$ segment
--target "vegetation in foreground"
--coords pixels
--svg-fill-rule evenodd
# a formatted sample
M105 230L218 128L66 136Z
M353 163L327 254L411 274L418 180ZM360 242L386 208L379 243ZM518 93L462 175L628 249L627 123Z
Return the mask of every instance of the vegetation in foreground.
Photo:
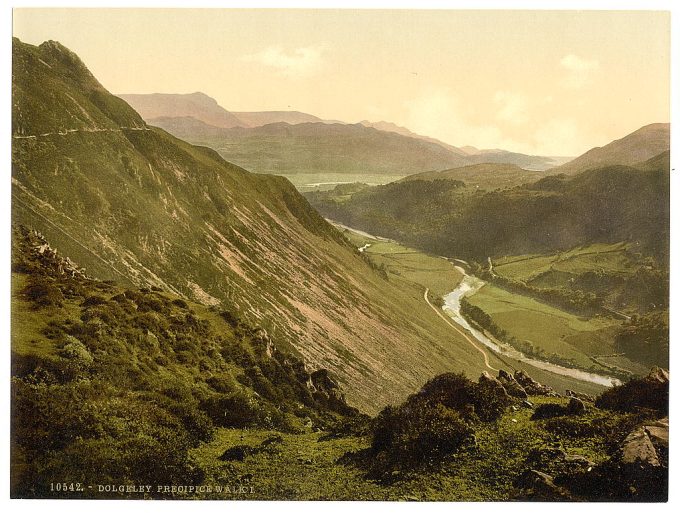
M459 373L436 376L399 406L388 406L372 419L347 406L334 380L323 370L310 373L294 356L281 352L263 330L251 328L229 312L203 306L157 290L128 288L87 278L70 260L59 258L39 234L17 227L13 246L12 437L12 497L76 497L75 492L52 489L52 483L81 483L77 498L327 499L416 500L663 500L666 493L668 376L662 371L604 393L596 400L581 393L563 397L518 370L514 375L501 371L497 379L485 374L475 383ZM151 484L149 491L131 491L125 486Z

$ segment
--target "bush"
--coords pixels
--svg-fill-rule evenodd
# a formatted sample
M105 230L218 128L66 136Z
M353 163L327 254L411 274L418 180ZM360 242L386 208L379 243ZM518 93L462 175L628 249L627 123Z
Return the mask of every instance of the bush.
M441 404L431 405L420 401L416 403L405 404L397 408L386 407L375 420L371 447L374 455L369 464L369 476L384 479L396 469L410 470L427 463L437 463L444 457L456 451L467 441L473 438L474 431L458 412Z
M23 289L23 293L27 300L31 301L36 308L55 307L61 307L64 300L63 294L55 284L47 279L37 276L32 276L28 285Z
M596 400L596 407L605 409L624 412L634 412L641 409L653 410L660 416L668 415L669 395L669 385L668 381L657 380L651 375L641 379L634 379L620 386L610 388L601 394Z

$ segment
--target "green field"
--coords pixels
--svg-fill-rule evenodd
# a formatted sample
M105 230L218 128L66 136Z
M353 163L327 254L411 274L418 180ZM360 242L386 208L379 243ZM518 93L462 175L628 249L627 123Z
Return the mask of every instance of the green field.
M594 244L586 246L581 246L561 253L544 255L525 255L505 257L494 261L494 272L502 276L526 282L538 287L550 287L566 285L570 279L577 275L594 270L598 270L621 275L632 275L639 266L630 252L630 245L625 243L614 244Z
M471 304L480 308L489 315L498 326L506 331L520 342L528 342L538 349L542 349L546 355L556 354L566 359L571 359L577 366L606 373L606 368L597 364L589 357L595 355L607 355L615 352L613 345L614 335L620 325L620 321L605 317L583 318L525 296L509 292L495 286L487 284L477 293L468 299Z
M384 268L393 279L402 280L430 289L432 296L441 297L455 288L461 281L462 275L451 262L443 258L426 254L393 241L377 240L358 234L350 230L344 230L344 234L355 246L360 247L370 244L364 251L373 263Z

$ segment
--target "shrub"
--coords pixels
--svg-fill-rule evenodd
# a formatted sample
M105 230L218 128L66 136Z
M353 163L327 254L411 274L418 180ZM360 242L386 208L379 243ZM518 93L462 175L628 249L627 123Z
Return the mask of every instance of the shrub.
M33 303L36 308L54 307L61 307L64 299L63 295L59 288L51 280L36 276L32 276L28 285L23 289L23 293L26 298Z

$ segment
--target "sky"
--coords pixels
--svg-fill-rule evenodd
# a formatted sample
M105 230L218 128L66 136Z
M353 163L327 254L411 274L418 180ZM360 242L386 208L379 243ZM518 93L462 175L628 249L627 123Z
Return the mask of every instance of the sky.
M49 39L57 40L78 54L96 77L112 93L178 93L205 92L229 111L296 110L347 122L387 120L453 145L503 149L539 155L574 156L623 136L647 124L670 121L670 13L660 11L301 10L123 9L14 9L12 32L24 42L38 44Z

